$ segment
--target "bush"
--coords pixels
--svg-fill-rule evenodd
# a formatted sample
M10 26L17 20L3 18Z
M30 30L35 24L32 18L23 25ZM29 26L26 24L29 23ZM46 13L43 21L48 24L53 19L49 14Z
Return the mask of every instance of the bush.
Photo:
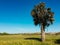
M4 33L0 33L0 35L9 35L9 33L3 32Z

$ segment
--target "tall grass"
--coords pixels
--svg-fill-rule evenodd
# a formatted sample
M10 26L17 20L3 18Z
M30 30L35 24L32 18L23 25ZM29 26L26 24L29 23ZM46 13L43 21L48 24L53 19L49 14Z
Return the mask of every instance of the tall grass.
M59 41L60 43L60 35L46 35L46 41L43 43L41 42L39 38L40 38L40 35L0 35L0 45L60 45Z

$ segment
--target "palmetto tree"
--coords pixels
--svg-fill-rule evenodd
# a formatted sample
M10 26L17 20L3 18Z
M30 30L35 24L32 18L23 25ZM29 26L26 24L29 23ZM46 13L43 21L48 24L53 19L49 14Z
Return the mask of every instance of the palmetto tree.
M41 2L41 3L35 6L31 13L31 14L33 18L35 26L36 25L41 25L41 39L43 43L45 40L45 28L49 26L51 23L52 25L54 20L53 17L54 13L52 11L51 13L51 8L47 8L45 7L45 3Z

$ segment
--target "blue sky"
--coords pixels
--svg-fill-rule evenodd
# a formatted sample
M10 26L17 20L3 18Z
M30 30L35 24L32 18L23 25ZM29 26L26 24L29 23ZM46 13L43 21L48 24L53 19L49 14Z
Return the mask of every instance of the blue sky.
M36 5L40 3L41 2L45 2L46 3L46 7L50 7L54 13L54 20L55 18L54 24L49 26L49 27L46 28L46 32L59 32L60 30L60 0L0 0L0 32L4 32L13 33L29 33L40 32L40 27L39 26L35 26L33 22L33 18L31 16L31 10L33 9L34 5Z

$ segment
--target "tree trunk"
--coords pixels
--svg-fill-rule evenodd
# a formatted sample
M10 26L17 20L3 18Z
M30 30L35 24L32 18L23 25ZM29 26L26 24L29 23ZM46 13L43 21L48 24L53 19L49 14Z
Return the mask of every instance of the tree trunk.
M41 26L41 41L44 42L45 40L45 29L42 23Z

